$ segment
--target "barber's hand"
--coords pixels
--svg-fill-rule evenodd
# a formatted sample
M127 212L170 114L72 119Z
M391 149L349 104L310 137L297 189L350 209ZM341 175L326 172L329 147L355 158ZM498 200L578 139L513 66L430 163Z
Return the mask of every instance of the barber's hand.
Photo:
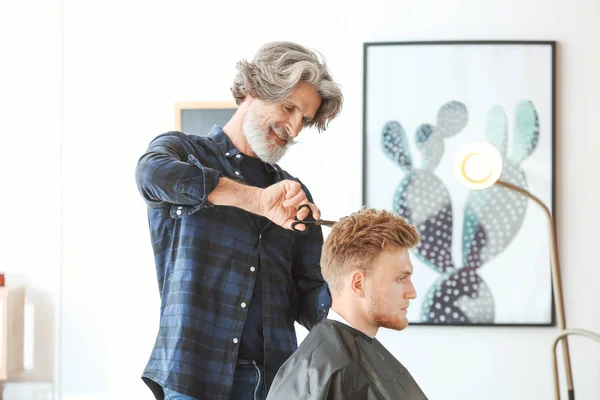
M298 212L298 207L303 204L309 205L315 219L320 219L320 210L313 204L308 201L300 183L290 180L284 180L268 187L260 192L259 205L259 214L267 218L277 224L287 229L291 229L291 225L294 221L296 215L301 221L308 216L309 211L306 207ZM307 228L304 224L298 224L295 229L304 230Z

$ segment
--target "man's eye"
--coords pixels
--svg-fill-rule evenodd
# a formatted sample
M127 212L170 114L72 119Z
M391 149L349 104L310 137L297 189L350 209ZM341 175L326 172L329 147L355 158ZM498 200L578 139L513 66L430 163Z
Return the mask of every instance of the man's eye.
M291 107L284 105L284 110L289 113L291 113L293 111Z

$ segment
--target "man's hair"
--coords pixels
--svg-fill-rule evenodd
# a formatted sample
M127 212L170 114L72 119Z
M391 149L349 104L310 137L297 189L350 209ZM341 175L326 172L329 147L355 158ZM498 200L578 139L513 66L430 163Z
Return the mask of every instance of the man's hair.
M397 249L408 249L416 246L419 241L419 236L415 228L406 221L403 217L384 210L368 209L364 208L342 219L334 225L324 244L321 257L321 264L322 274L332 290L338 292L342 289L343 278L352 271L359 270L367 274L371 271L377 259L382 252Z
M281 103L287 99L298 85L302 82L308 83L318 92L322 101L313 121L307 126L316 126L320 132L326 130L329 122L337 116L341 109L343 101L343 97L338 85L334 83L323 56L300 45L289 42L270 42L261 47L251 62L242 59L237 65L237 73L231 90L237 104L240 105L248 95L260 100Z

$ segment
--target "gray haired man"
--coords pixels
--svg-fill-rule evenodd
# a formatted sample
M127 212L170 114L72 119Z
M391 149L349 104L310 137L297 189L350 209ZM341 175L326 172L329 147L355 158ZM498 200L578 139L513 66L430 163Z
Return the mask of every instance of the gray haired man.
M183 400L196 399L227 400L264 399L278 369L297 347L294 325L295 320L310 330L327 314L332 301L319 266L323 236L319 226L298 225L302 232L290 230L295 217L305 219L309 210L305 207L298 211L299 205L308 204L316 219L320 213L306 187L276 164L305 126L313 126L322 132L342 108L342 95L323 61L316 53L294 43L277 42L264 45L250 62L240 61L232 90L239 109L224 127L215 126L207 137L187 135L181 132L168 132L154 139L139 160L136 172L137 186L148 207L149 224L161 300L160 327L154 347L142 377L158 399Z

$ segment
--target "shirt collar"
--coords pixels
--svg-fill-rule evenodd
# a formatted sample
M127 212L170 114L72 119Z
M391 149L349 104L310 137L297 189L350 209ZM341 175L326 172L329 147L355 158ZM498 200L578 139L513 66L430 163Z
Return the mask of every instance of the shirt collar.
M327 318L329 319L343 323L353 328L354 328L347 320L331 308L330 307L329 312Z
M213 125L208 135L208 136L219 148L222 152L228 159L240 153L240 152L233 144L227 135L222 129L219 125ZM265 162L266 171L271 172L278 170L279 168L276 164L266 163Z
M328 314L327 319L337 321L346 325L356 330L359 330L354 327L343 317L331 308L330 307ZM370 336L365 334L368 337L372 339L374 338Z

